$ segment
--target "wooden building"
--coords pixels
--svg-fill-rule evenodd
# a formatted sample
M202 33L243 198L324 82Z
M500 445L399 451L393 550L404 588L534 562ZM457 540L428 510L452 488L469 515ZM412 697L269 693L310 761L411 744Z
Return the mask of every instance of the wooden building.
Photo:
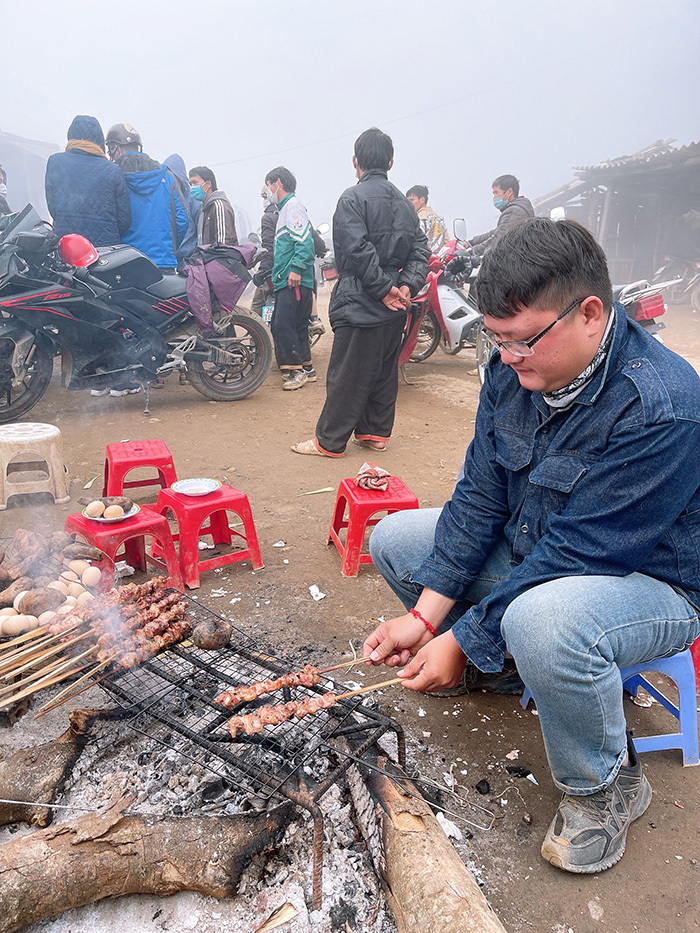
M535 200L536 214L547 215L554 207L563 207L568 218L578 220L591 230L606 251L613 281L619 283L650 277L660 265L664 256L684 254L684 258L700 260L700 141L678 148L671 147L674 140L660 140L631 155L615 158L598 165L581 166L574 169L576 177L570 182Z

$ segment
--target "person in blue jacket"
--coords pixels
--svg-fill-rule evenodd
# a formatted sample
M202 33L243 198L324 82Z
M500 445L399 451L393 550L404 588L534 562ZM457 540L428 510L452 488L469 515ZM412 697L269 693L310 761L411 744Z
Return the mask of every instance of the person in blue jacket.
M66 151L53 154L49 157L46 170L45 187L47 204L53 219L55 233L59 236L71 233L83 235L96 246L107 246L120 243L132 220L128 189L122 173L106 156L104 135L98 120L93 116L79 115L72 122L68 130Z
M178 251L187 233L188 225L188 216L179 192L175 177L169 169L143 152L141 136L135 128L128 124L117 124L108 131L106 143L110 157L122 171L129 191L132 219L131 225L124 235L122 240L143 253L163 271L174 271L178 264Z

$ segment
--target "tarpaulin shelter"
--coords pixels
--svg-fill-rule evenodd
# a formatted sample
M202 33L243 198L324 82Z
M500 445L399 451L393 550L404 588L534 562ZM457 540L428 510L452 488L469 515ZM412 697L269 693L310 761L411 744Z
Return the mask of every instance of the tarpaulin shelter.
M578 220L591 230L606 251L613 282L624 282L650 277L666 255L682 255L689 259L700 259L699 225L700 215L700 141L677 148L672 147L673 139L658 141L631 155L614 158L600 164L574 167L575 178L559 188L537 199L534 206L537 214L546 216L553 207L563 207L568 218Z
M28 203L32 204L40 215L48 219L49 216L44 193L44 182L46 163L50 155L60 150L58 146L47 142L26 139L0 130L0 163L8 174L8 192L7 199L13 210L20 210Z

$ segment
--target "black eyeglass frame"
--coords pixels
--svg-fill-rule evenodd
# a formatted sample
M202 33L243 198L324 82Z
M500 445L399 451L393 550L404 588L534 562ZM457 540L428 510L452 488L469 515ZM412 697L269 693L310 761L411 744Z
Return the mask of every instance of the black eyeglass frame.
M500 341L485 328L483 328L482 333L484 337L492 346L501 351L505 350L513 355L519 356L525 358L534 354L533 346L540 340L561 320L575 308L585 301L585 296L575 301L568 307L552 322L543 330L532 338L526 341ZM526 349L530 352L521 353L511 348L515 345Z

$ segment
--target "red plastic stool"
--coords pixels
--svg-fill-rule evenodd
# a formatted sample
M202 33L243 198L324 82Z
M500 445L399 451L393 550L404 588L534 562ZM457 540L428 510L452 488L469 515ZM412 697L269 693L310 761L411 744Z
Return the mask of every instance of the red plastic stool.
M693 661L695 673L696 689L696 693L700 696L700 636L690 647L691 654Z
M65 531L70 534L77 534L87 542L103 551L112 562L123 559L136 569L146 571L148 561L165 568L168 574L168 585L184 591L178 560L167 519L146 507L132 517L119 522L109 523L96 522L78 513L67 516L65 523ZM162 559L152 557L145 552L145 535L151 535L154 541L158 542ZM117 556L119 549L123 544L124 550L121 556ZM109 571L110 567L101 567Z
M219 489L204 496L192 497L175 492L171 489L164 489L159 493L157 505L152 508L162 516L171 509L178 521L178 533L173 535L173 540L179 542L179 558L181 574L186 585L190 588L197 588L200 584L200 575L202 571L250 559L254 569L261 569L263 565L254 522L247 494L223 484ZM199 537L208 534L212 536L214 544L231 544L233 536L244 539L247 545L245 549L199 561ZM243 522L245 533L230 530L226 510L236 513ZM159 549L156 545L151 551L155 556L159 556Z
M364 489L356 486L353 478L341 480L337 495L334 512L326 544L334 542L342 557L341 572L344 577L358 576L360 564L373 563L370 554L361 554L366 527L377 525L380 519L371 517L382 510L388 514L402 510L419 508L418 499L398 477L392 476L386 491ZM347 531L345 545L340 539L339 532L346 527ZM344 520L346 505L348 510L348 519Z
M107 444L104 475L103 495L122 495L124 490L137 487L159 485L166 488L177 480L173 458L166 444L161 440L146 440ZM158 473L157 478L125 482L126 475L131 471L143 467L153 467Z

